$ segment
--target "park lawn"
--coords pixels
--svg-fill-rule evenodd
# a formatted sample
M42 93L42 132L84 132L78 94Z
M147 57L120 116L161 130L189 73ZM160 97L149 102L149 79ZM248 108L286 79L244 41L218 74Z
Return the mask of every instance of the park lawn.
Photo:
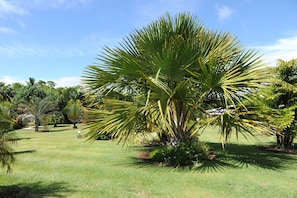
M131 197L243 197L297 197L296 181L297 177L297 156L273 153L258 149L257 145L270 143L274 141L273 137L258 136L259 140L249 139L248 141L239 136L239 141L232 139L225 152L221 151L219 137L215 129L208 128L201 136L201 140L209 142L210 147L219 155L216 160L208 161L193 168L176 168L160 166L154 163L143 161L138 158L139 154L146 149L140 145L128 144L124 146L114 141L96 141L92 143L77 138L77 131L81 130L82 135L87 132L79 124L79 129L73 130L71 125L64 125L56 128L51 128L51 132L35 132L31 129L16 130L16 136L22 139L14 147L16 154L16 161L13 166L13 173L6 173L5 169L0 169L0 196L14 193L19 197Z

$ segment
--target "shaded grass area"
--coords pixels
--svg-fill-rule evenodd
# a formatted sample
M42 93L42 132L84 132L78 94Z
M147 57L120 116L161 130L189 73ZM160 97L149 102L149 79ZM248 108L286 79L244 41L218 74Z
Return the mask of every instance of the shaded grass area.
M285 170L287 166L285 165L288 163L296 164L296 157L294 156L282 154L278 154L261 150L260 148L254 145L250 145L228 144L228 148L225 152L218 150L221 144L215 143L211 143L209 144L212 148L216 148L216 152L218 152L218 156L215 160L209 161L205 161L196 169L202 172L209 171L222 171L229 167L230 168L244 168L253 167L258 168L275 170L276 171Z
M140 153L147 151L153 148L134 144L123 147L114 141L96 141L91 144L83 139L77 139L77 133L79 129L83 135L86 131L81 126L74 131L71 124L55 128L50 128L50 132L35 132L31 130L22 130L16 131L16 135L21 139L14 148L17 160L13 167L13 172L9 175L4 170L0 170L0 197L297 197L297 190L295 186L297 175L297 156L269 152L259 149L259 145L273 143L273 137L259 137L260 141L251 140L247 141L240 137L240 141L232 140L227 146L226 151L222 151L217 133L211 129L205 131L200 140L209 142L211 149L217 153L217 159L210 161L206 161L191 168L176 168L161 166L149 160L143 160L139 158Z
M286 164L297 164L296 158L294 155L290 155L281 153L269 152L264 150L257 146L253 145L229 144L227 150L223 151L220 143L207 143L210 147L216 154L216 158L212 160L205 160L193 167L177 167L176 170L181 170L188 169L192 171L205 172L209 172L224 171L229 168L237 169L244 168L253 167L258 168L269 169L279 171L283 170L287 168ZM153 150L153 147L143 147L143 149L140 149L141 155L131 158L135 161L132 163L141 166L148 165L156 166L157 163L153 161L148 157L148 153Z
M7 198L15 198L36 197L63 197L67 197L59 193L71 192L72 191L68 189L68 184L63 183L61 182L57 183L53 183L45 185L40 182L37 182L33 183L20 183L13 185L4 186L0 186L0 197Z

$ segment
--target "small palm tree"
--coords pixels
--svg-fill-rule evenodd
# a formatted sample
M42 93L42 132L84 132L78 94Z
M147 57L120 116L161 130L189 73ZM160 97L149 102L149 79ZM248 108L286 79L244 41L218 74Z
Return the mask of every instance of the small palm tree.
M52 97L47 97L43 99L42 99L38 97L31 97L29 102L24 104L23 105L23 115L27 115L24 117L29 117L33 118L35 125L35 131L38 131L38 129L41 123L41 119L43 116L57 113L57 105L55 101Z
M83 113L83 107L80 101L81 100L70 100L67 104L65 108L64 107L64 112L65 112L68 118L73 124L73 128L77 128L76 124L81 120Z

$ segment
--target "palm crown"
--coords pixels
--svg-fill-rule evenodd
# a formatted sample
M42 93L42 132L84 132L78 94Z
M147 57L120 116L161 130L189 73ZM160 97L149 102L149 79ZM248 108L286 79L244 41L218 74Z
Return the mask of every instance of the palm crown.
M232 105L242 104L242 100L252 93L253 89L258 87L263 80L260 74L263 70L259 70L261 62L254 51L243 49L238 40L233 36L227 33L216 32L206 29L197 18L187 13L182 13L173 17L167 14L140 30L136 30L122 41L119 48L106 48L98 58L100 62L97 66L90 66L85 70L84 81L93 92L103 94L104 102L104 108L90 111L89 122L90 130L88 134L90 139L96 138L100 133L110 133L122 139L138 132L155 131L167 142L181 142L190 141L197 131L197 116L201 118L205 117L207 109L217 107L226 107Z

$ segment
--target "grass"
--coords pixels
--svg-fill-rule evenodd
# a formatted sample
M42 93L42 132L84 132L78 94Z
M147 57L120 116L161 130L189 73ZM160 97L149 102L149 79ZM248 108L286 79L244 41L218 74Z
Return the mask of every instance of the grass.
M295 186L297 175L297 156L268 152L258 149L257 144L266 144L274 141L273 137L259 137L258 142L252 139L248 141L240 137L239 143L232 139L226 151L222 151L217 133L211 129L207 129L201 137L203 141L208 141L212 149L218 153L218 158L212 161L208 161L192 169L184 168L174 168L159 166L153 163L141 161L138 157L139 153L147 148L137 145L128 145L124 147L113 141L96 141L91 144L83 139L77 139L77 130L73 130L71 124L56 128L52 128L50 133L41 132L37 133L32 130L17 130L16 134L21 140L14 146L17 160L13 166L13 172L7 174L4 169L0 169L0 197L14 193L16 197L107 197L228 197L297 197L297 190ZM87 131L80 129L83 135Z

